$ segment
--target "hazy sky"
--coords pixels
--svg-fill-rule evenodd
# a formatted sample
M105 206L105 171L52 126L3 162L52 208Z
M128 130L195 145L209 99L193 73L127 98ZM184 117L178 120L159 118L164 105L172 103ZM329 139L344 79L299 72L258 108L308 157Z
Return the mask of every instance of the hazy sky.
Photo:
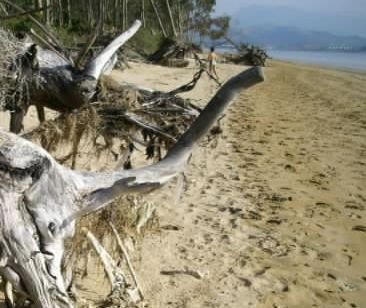
M279 6L301 10L305 12L314 14L314 29L307 29L310 30L327 30L337 32L344 26L345 30L343 34L356 34L366 36L366 0L217 0L216 13L221 14L236 15L241 9L253 5L267 7L272 7ZM334 23L330 23L328 28L327 24L332 17L335 22L340 19L340 27L335 27ZM325 18L323 23L318 18L322 16L328 17L330 18ZM261 21L261 16L258 16L258 25ZM287 21L283 20L283 24ZM297 25L300 27L303 25Z
M217 12L225 12L229 14L236 11L239 8L254 4L255 5L285 6L297 8L315 12L340 13L357 14L355 15L366 14L366 0L217 0Z

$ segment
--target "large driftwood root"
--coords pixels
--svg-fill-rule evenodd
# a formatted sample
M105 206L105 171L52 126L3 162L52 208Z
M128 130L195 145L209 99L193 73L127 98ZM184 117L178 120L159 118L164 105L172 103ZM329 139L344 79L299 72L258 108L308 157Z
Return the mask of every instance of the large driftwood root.
M185 170L195 144L206 134L239 92L264 80L263 74L260 68L253 68L242 73L228 81L202 111L198 117L162 160L152 165L142 168L110 172L77 172L60 165L42 148L16 135L0 130L0 275L13 286L15 292L27 298L35 307L44 308L74 307L74 304L67 292L68 286L64 277L63 266L65 240L73 238L75 231L75 222L82 217L105 207L119 196L134 193L147 193L164 185Z

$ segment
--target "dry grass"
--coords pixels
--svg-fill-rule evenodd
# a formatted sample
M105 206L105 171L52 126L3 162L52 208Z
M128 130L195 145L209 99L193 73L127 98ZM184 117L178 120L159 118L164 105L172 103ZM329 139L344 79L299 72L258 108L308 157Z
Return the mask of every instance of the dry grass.
M30 91L31 87L40 85L40 75L32 71L31 77L29 73L32 65L28 57L27 46L24 41L19 40L10 32L1 28L0 29L0 99L0 111L7 110L13 112L21 109L23 110L27 110L30 103Z
M156 97L151 97L132 89L110 87L107 82L101 81L98 101L69 114L62 114L57 118L46 122L23 136L42 145L46 150L55 156L60 147L71 147L70 152L65 155L55 158L61 163L66 163L71 160L71 168L76 167L76 157L80 150L80 140L87 141L87 151L90 156L98 156L107 149L114 157L126 157L124 164L125 168L131 168L130 157L136 145L145 149L147 159L161 159L162 153L170 148L175 142L188 128L196 118L196 114L187 113L190 102L175 96L167 96L161 93Z
M5 105L10 100L14 100L14 96L17 91L15 91L16 84L14 78L21 68L17 64L16 60L24 51L24 46L8 31L0 28L0 51L1 49L0 58L0 110L5 109Z

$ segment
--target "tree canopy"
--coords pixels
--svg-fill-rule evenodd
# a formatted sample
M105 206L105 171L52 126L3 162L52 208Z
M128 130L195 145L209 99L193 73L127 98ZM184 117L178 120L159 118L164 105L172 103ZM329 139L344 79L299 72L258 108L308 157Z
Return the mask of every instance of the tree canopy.
M54 29L60 35L64 34L64 38L77 41L77 38L100 28L105 32L119 32L128 28L134 20L141 19L143 23L143 29L136 38L140 40L158 42L162 39L168 37L176 39L194 41L199 38L210 37L214 39L225 34L229 26L229 17L212 17L216 4L216 0L137 0L133 1L125 0L80 0L76 1L68 0L0 0L0 23L17 31L27 31L32 25L26 20L31 14L49 27ZM19 6L22 10L16 9L14 4Z

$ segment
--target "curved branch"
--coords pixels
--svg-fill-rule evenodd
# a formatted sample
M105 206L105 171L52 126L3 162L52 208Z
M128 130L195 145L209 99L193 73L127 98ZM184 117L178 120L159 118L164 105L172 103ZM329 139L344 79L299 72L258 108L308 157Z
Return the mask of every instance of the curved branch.
M118 49L133 36L134 36L141 26L141 21L137 20L131 27L130 29L123 33L109 44L98 56L87 64L83 74L91 76L98 80L103 71L105 66Z
M159 163L142 168L110 173L85 173L76 175L84 182L83 188L85 195L85 206L80 212L75 214L64 221L65 225L79 217L99 209L105 206L110 202L122 194L134 192L148 192L161 186L183 171L189 159L195 144L205 135L240 91L248 88L264 80L263 70L259 67L255 67L239 74L231 79L221 88L204 109L196 120L184 135L178 141L175 145Z
M47 308L57 307L64 308L72 306L67 294L61 270L62 257L64 253L64 240L74 235L75 219L106 206L110 202L124 193L139 192L148 192L163 185L184 170L194 146L207 132L239 92L265 80L261 68L252 68L229 80L219 91L188 130L168 153L163 160L156 164L138 169L116 172L94 173L90 172L82 173L75 172L60 165L42 148L18 136L4 131L0 128L0 260L0 275L13 284L18 292L25 292L27 297L31 299L36 307Z

